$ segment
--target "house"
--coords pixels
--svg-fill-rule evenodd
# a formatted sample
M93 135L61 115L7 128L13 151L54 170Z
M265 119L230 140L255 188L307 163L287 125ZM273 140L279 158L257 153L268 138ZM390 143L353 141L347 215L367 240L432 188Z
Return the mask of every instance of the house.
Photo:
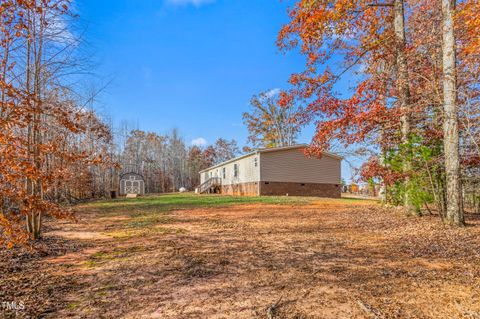
M266 149L261 149L214 166L200 172L201 185L198 191L199 193L212 192L219 192L223 194L260 196L265 195L319 196L324 197L341 197L341 165L342 157L325 151L321 159L304 156L305 145L292 146Z

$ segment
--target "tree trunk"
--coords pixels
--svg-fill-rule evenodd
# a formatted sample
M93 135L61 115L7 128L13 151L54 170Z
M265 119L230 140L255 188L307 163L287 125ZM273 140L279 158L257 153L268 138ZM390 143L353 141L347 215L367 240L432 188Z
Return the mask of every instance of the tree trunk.
M443 28L443 79L444 111L444 124L443 122L446 181L447 186L446 191L447 203L446 222L460 226L464 225L464 217L461 196L460 164L459 157L459 142L457 98L456 83L456 50L454 30L454 21L453 17L455 4L455 0L442 0Z
M401 116L401 130L402 144L406 145L408 143L410 134L410 98L409 81L407 60L405 54L406 40L404 22L404 0L394 0L394 26L396 46L396 61L397 67L398 87ZM410 193L410 182L408 175L411 170L411 160L405 159L403 166L403 171L407 176L405 183L406 188L404 202L405 208L408 213L414 212L413 206L411 200Z
M386 168L386 161L387 151L385 147L385 123L381 123L379 140L380 148L380 165L384 168ZM388 108L388 80L385 76L386 68L386 61L381 61L379 69L381 75L383 79L382 83L383 85L383 96L382 103L387 110ZM379 191L382 204L387 204L388 199L387 192L387 185L383 177L380 184L380 189Z

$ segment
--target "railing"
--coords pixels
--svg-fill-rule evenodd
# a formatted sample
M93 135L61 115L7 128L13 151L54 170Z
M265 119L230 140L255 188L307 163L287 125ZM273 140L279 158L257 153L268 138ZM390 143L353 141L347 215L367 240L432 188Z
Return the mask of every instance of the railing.
M204 193L208 191L214 187L221 186L222 183L221 178L217 177L212 177L200 185L198 189L200 194Z

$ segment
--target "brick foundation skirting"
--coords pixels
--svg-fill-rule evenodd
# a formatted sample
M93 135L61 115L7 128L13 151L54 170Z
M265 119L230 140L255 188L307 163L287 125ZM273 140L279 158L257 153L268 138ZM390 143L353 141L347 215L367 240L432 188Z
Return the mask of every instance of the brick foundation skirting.
M275 195L282 196L286 195L295 196L313 196L335 198L341 198L341 185L337 184L304 183L278 182L260 182L260 195Z

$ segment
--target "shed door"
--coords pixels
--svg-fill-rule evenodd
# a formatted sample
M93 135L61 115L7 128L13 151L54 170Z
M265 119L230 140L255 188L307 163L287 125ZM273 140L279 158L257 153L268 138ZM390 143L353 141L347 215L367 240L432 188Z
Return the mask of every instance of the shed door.
M141 194L140 189L140 181L136 180L126 180L125 183L125 193L130 194Z

